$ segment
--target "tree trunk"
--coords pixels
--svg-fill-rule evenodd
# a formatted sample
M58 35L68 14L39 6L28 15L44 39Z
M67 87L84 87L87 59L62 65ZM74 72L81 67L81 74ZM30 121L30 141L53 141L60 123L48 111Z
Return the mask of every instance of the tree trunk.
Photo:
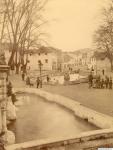
M15 51L13 50L9 59L8 64L10 67L13 62L14 60Z
M113 62L111 58L110 63L111 67L111 71L113 71Z
M19 64L14 65L16 66L16 72L14 73L19 74L20 64Z
M14 57L16 52L17 52L17 46L18 45L14 44L15 43L17 42L14 42L13 44L13 46L11 50L11 55L8 62L8 65L11 66L14 61Z

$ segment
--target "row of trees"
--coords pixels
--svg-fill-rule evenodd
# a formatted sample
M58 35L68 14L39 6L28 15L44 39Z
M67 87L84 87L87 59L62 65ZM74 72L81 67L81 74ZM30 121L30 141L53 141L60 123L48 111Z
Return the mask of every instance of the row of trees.
M28 62L28 57L29 56L25 55L26 51L34 47L38 47L43 39L43 35L46 33L43 33L41 29L42 27L46 22L43 16L44 9L47 2L47 0L2 0L0 2L0 44L7 43L11 46L9 46L10 54L11 54L8 63L8 65L17 67L16 68L16 74L17 72L18 74L20 65L26 66Z
M103 8L102 13L102 18L101 22L102 20L101 24L97 30L94 35L94 43L95 41L97 48L100 50L104 50L102 51L106 52L106 54L110 62L111 66L111 71L113 71L113 1L111 0L108 6L105 7L107 8Z

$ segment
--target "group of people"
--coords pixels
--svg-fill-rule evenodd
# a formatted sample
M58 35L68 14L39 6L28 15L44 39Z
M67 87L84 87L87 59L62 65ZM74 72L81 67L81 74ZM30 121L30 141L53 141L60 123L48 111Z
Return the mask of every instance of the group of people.
M36 87L39 88L39 87L42 88L42 80L38 77L37 76L36 83ZM26 85L31 86L33 86L33 83L31 81L29 76L27 76L26 79Z
M36 82L36 87L39 88L39 87L42 88L42 81L38 76Z
M36 84L38 89L39 87L42 88L42 79L38 77L37 76ZM50 79L50 78L47 74L46 80L47 78L47 83L49 83Z
M26 83L26 85L31 86L33 86L33 82L32 84L30 77L23 72L22 71L21 77L22 75L22 81L25 81ZM42 78L41 77L37 77L36 82L36 87L39 88L39 87L42 88ZM50 78L47 74L46 81L47 79L47 83L49 83L50 79Z
M89 76L88 75L89 84L89 88L94 87L92 88L104 89L104 88L108 89L112 89L112 78L107 76L106 74L106 76L102 75L103 76L98 75L94 76L91 72Z

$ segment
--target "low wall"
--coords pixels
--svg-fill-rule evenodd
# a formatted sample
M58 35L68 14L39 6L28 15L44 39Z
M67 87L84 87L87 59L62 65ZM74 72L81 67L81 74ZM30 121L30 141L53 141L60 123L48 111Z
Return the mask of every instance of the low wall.
M49 93L38 89L30 88L21 88L19 89L15 89L16 92L21 92L19 93L25 92L30 94L34 94L38 95L42 97L46 100L50 102L53 102L63 106L72 111L77 116L83 119L84 119L100 128L103 128L100 130L98 130L87 132L82 133L73 137L71 136L66 137L58 138L43 140L38 140L26 142L24 143L16 144L9 146L6 147L6 150L80 150L84 149L89 150L95 150L99 147L109 147L109 146L113 147L113 118L111 117L95 111L91 109L85 107L81 104L77 102L76 101L63 96L58 95Z
M93 124L98 127L103 129L112 128L113 126L113 117L111 117L109 116L98 112L84 106L80 103L75 101L75 100L59 95L50 93L45 91L39 90L41 89L31 88L19 88L14 90L16 91L14 92L25 92L31 94L35 94L39 96L40 96L46 100L50 102L53 102L58 104L70 110L77 116L88 121L88 122Z
M67 138L66 137L64 138L41 140L36 140L19 144L16 144L9 146L6 147L6 150L97 150L97 148L102 147L113 147L113 130L111 129L102 129L104 130L99 130L91 132L85 132L81 134L78 135L80 136L71 137L71 136Z

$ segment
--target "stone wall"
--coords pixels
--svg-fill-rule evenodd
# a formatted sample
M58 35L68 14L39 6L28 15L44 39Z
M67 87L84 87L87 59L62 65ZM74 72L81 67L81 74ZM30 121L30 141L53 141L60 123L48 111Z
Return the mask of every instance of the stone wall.
M108 147L113 146L113 118L109 116L103 114L90 109L77 102L76 101L63 96L58 95L49 93L38 89L32 88L23 88L19 89L15 89L16 92L21 92L19 93L25 92L31 94L35 94L42 97L47 101L54 103L56 103L70 110L77 116L88 121L88 122L93 124L102 129L93 131L87 132L82 133L73 137L71 136L59 138L43 140L36 140L18 144L16 144L9 146L6 147L6 150L95 150L99 147Z
M59 95L50 93L39 89L33 88L18 88L20 89L15 89L15 92L25 92L31 94L35 94L42 97L43 98L47 101L50 102L55 103L64 107L72 111L74 114L75 115L79 117L88 121L88 122L93 124L100 128L104 129L107 128L112 128L113 126L113 117L111 117L109 116L98 112L84 106L80 103L72 99Z
M100 130L88 132L80 134L79 136L71 137L66 138L66 137L59 139L55 138L57 139L38 140L27 142L19 144L17 144L9 146L6 147L6 150L97 150L97 148L102 147L108 147L113 146L113 129L102 129L104 130Z
M0 65L0 137L2 141L6 144L13 144L15 141L15 137L13 133L7 129L7 99L8 101L7 93L6 82L7 74L9 67L6 65Z

